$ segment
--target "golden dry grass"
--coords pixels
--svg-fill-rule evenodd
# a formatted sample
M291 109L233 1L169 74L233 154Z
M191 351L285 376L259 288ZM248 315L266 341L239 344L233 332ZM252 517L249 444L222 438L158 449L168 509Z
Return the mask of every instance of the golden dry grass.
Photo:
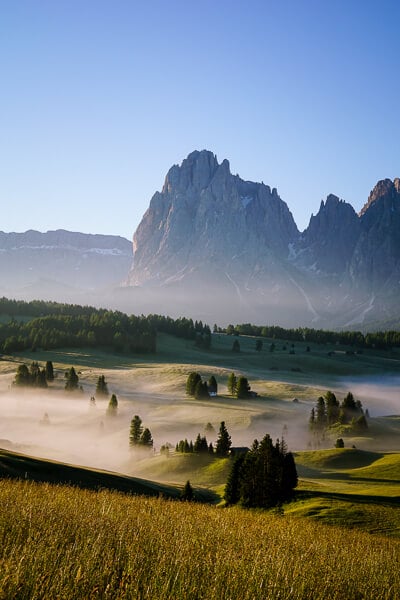
M52 598L72 600L76 598L214 600L301 599L326 600L394 599L400 596L400 542L355 531L349 531L303 520L270 513L245 511L238 508L224 509L195 504L128 496L110 492L93 492L30 483L2 480L0 484L0 561L0 598L17 600Z

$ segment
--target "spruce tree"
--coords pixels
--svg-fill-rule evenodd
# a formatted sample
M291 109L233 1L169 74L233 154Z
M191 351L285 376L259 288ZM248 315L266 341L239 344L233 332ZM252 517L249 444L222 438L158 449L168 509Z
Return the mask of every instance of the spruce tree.
M117 398L115 394L112 394L109 402L107 410L107 414L111 415L112 416L116 416L118 408L118 402Z
M130 446L133 446L138 445L143 431L142 422L141 418L137 415L135 415L131 421L130 428L130 433L129 440Z
M245 456L245 454L239 454L234 460L227 480L224 492L224 498L227 504L230 505L237 504L240 499L241 471Z
M216 447L215 451L218 456L224 457L229 455L230 448L232 444L231 440L231 436L229 434L224 421L222 421L220 425L219 431L219 435L216 443Z
M186 394L190 396L194 396L195 394L196 386L198 382L201 382L201 376L196 372L191 372L188 377L187 379L186 386Z
M54 379L54 370L52 361L47 361L46 364L45 368L46 378L47 381L53 381Z
M65 382L65 390L68 391L76 391L79 387L79 378L73 366L65 373L66 384Z
M181 500L186 501L192 501L194 498L194 492L189 480L185 483L185 485L181 494Z
M31 382L31 378L29 370L26 364L20 364L17 369L16 375L15 376L14 385L19 386L29 386Z
M109 392L108 390L108 386L104 375L100 375L97 381L95 395L98 396L108 396Z
M238 353L240 352L240 344L238 340L234 340L233 344L232 345L232 351Z
M228 392L233 396L236 394L237 380L237 379L234 373L233 372L229 375L227 383Z
M236 397L239 399L244 399L249 397L249 393L250 387L248 381L246 377L240 376L237 382L236 393Z
M139 443L142 447L143 446L151 448L153 447L153 441L151 433L149 429L145 428L140 438Z

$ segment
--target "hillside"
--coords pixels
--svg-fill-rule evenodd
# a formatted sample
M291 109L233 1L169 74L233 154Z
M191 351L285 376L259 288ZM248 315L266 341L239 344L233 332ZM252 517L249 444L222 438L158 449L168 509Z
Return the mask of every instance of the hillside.
M305 600L303 598L348 600L397 598L400 592L400 542L380 535L372 536L360 531L347 531L343 536L343 529L271 512L244 511L237 508L225 510L198 504L173 502L160 499L127 496L107 491L94 492L70 488L0 480L0 534L2 539L0 585L4 597L37 600L41 598L69 598L158 599L251 600L257 598Z

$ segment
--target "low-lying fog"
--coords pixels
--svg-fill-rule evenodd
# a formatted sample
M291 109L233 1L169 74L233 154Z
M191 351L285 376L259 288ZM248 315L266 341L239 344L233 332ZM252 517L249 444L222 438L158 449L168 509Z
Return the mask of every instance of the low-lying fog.
M181 439L195 440L198 433L207 435L208 442L215 442L220 422L224 420L232 437L233 446L249 446L255 438L261 439L267 432L274 438L284 436L291 450L306 449L309 441L308 422L310 411L316 400L293 402L291 397L285 400L276 400L257 398L245 401L214 399L204 402L187 399L181 394L157 391L157 386L154 382L151 387L130 392L125 388L121 394L116 390L119 402L118 416L107 415L108 397L104 400L97 397L95 407L90 404L91 393L71 394L62 390L45 390L41 391L0 389L0 447L22 452L35 456L131 474L135 474L135 466L139 457L129 449L129 431L131 418L137 413L142 419L143 425L152 431L156 453L167 442L174 446ZM350 390L369 412L371 417L400 414L399 378L355 379L344 379L339 382L344 394L338 393L339 400ZM204 428L208 421L212 423L216 434L205 433Z
M400 376L386 375L365 378L367 377L346 377L339 379L340 387L347 391L350 390L353 394L355 398L361 400L364 408L368 408L371 417L394 415L400 415Z

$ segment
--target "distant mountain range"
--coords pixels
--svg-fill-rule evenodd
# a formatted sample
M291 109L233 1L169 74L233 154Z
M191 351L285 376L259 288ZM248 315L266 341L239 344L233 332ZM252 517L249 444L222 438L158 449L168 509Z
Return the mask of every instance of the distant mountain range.
M49 231L45 233L31 230L24 233L0 233L0 295L30 300L35 298L71 302L84 301L91 297L94 302L101 290L107 290L111 287L119 285L126 277L132 263L132 245L127 239L117 236L95 235L71 232L63 230Z
M379 181L358 216L351 205L330 194L304 232L299 232L290 211L275 189L263 184L246 181L231 173L227 159L219 164L214 153L204 150L192 152L181 164L170 169L161 192L156 192L134 235L133 246L124 238L57 231L44 233L30 231L23 234L0 234L0 293L17 297L35 297L71 301L89 301L138 313L157 312L173 316L184 315L200 318L210 323L247 322L293 326L364 328L397 326L400 322L400 179Z

